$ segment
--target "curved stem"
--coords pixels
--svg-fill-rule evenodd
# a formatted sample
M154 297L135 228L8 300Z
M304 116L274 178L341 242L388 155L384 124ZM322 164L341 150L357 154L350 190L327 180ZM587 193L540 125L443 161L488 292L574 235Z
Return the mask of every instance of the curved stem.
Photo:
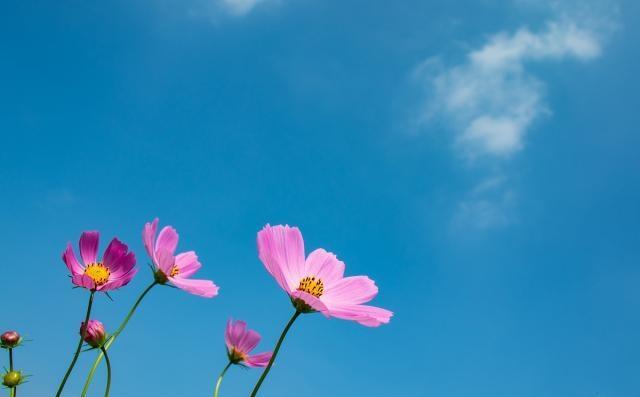
M112 335L103 347L106 352L109 348L115 340L124 329L143 299L147 294L154 286L159 284L155 281L147 287L140 295L119 327ZM101 352L95 360L85 382L81 395L83 397L85 397L87 393L98 366L104 356L104 352Z
M70 365L67 370L60 385L56 394L56 397L58 397L61 395L67 380L74 367L77 360L79 356L83 343L84 339L86 335L87 327L82 327L81 334L76 350ZM85 317L84 324L87 324L89 320L95 292L93 289L90 294L89 301Z
M214 393L214 397L218 397L220 385L221 385L223 378L225 374L232 364L231 360L225 367L219 376L217 380Z
M102 346L101 349L102 354L104 355L105 361L107 368L107 380L105 392L105 397L108 397L109 395L111 383L111 366L109 358L106 350L104 346Z
M296 311L287 324L282 333L276 345L270 360L267 366L261 375L252 392L250 397L255 397L264 380L268 374L274 362L283 341L292 325L301 313L300 311Z

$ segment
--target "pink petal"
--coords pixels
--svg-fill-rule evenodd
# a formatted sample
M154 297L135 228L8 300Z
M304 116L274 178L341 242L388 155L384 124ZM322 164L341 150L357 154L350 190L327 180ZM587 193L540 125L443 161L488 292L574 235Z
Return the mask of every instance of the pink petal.
M172 253L167 250L160 248L157 249L156 256L158 268L166 275L169 276L173 267L175 263L175 259Z
M323 301L338 304L349 304L354 305L368 302L374 298L378 293L378 289L373 280L372 280L365 276L355 276L341 279L329 285L325 284L325 291L322 297Z
M70 243L67 247L63 253L62 258L72 275L81 274L85 271L84 270L77 260Z
M315 310L322 313L327 317L329 317L328 312L327 306L318 298L306 292L297 290L290 294L292 297L301 299L308 305Z
M114 290L123 286L127 285L133 278L137 273L138 269L133 267L130 271L118 278L108 282L97 289L100 291L105 291Z
M219 287L209 280L187 279L176 277L174 278L168 278L175 286L188 292L192 294L204 297L210 298L218 295Z
M260 334L253 330L247 330L239 341L237 342L236 347L242 352L246 354L250 353L257 345L261 339Z
M259 257L269 272L276 280L285 291L290 292L295 288L301 279L301 275L304 270L304 244L302 236L298 228L279 225L273 227L266 225L258 234L257 240Z
M103 263L107 268L111 269L116 262L123 256L127 253L128 249L127 245L126 245L116 238L113 238L105 250L103 257Z
M227 323L224 336L225 340L225 343L228 349L231 350L233 346L232 342L231 342L233 326L233 321L230 317L227 322Z
M179 276L183 278L187 278L195 273L200 269L201 265L195 252L193 251L178 254L175 258L175 265L179 270Z
M244 335L246 331L247 326L246 322L240 320L234 321L230 319L228 323L228 328L227 332L225 336L228 341L228 346L230 349L236 347L239 343Z
M178 242L179 237L176 231L173 227L169 226L165 226L160 232L157 239L156 244L156 253L160 250L164 250L168 251L172 255L174 255Z
M158 224L159 220L157 217L151 222L145 224L143 229L142 236L145 249L149 257L155 264L155 260L154 251L155 253L154 241L157 229Z
M314 276L321 279L325 286L329 285L341 279L344 274L345 264L341 261L332 253L327 252L323 249L316 249L306 258L304 276Z
M79 243L80 253L83 261L85 265L96 262L97 257L97 253L99 241L99 232L95 231L87 231L82 233Z
M111 277L114 278L118 278L125 274L130 272L134 268L136 261L135 255L133 252L129 252L116 259L114 263L112 263L110 267Z
M266 367L271 358L272 354L271 352L264 352L266 353L261 353L254 355L247 356L243 363L249 367Z
M355 321L363 325L371 327L376 327L382 324L387 324L394 313L388 310L372 306L362 305L329 305L329 312L330 316L347 320Z
M94 289L95 285L94 281L88 276L84 274L73 274L72 277L72 283L78 286L88 289Z

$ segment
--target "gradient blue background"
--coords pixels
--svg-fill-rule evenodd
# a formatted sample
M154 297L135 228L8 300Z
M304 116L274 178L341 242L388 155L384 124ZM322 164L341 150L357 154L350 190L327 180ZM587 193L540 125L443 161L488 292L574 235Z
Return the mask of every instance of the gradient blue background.
M244 17L202 15L189 1L58 1L4 2L0 23L0 237L1 329L15 328L34 340L16 353L17 365L34 376L20 391L21 397L52 395L68 363L87 298L87 291L72 288L60 255L67 241L75 245L82 230L99 229L105 240L116 235L136 251L141 272L128 287L96 300L95 313L112 330L150 279L140 235L143 224L156 216L179 230L181 250L196 249L204 265L200 274L221 286L220 295L208 301L167 287L154 289L113 349L114 396L211 396L215 378L225 363L223 329L228 316L244 319L265 337L258 350L270 349L291 312L289 303L257 258L254 235L266 223L299 225L308 249L325 247L346 262L348 275L369 274L381 288L373 303L396 312L391 324L374 329L316 315L305 316L295 326L261 395L272 396L634 397L640 394L640 231L639 81L636 68L640 57L639 3L621 0L619 26L599 58L587 64L568 62L559 67L540 67L535 74L547 83L546 100L554 114L533 126L526 149L510 163L518 192L517 221L499 229L475 230L450 227L456 204L478 179L453 154L445 130L418 134L405 131L407 109L415 105L409 75L416 64L433 55L461 58L460 41L480 46L488 33L541 24L545 16L500 1L413 1L391 2L307 0L258 8ZM223 396L247 395L260 371L233 369L224 381ZM93 353L83 355L65 395L77 395ZM92 392L102 396L103 370Z

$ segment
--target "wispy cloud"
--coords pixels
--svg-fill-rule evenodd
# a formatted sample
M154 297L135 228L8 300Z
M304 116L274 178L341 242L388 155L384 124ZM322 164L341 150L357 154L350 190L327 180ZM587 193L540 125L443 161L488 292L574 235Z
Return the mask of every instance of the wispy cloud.
M247 14L251 12L254 8L262 3L278 1L276 0L219 0L219 4L231 14L237 16L242 16Z
M477 184L467 195L464 199L458 202L453 221L453 227L458 230L482 230L507 226L515 222L515 218L514 214L516 203L516 192L508 185L505 177L501 176L494 176L486 179Z
M474 159L480 156L503 157L511 155L524 147L526 133L534 121L549 111L543 99L545 84L526 69L530 63L575 59L585 61L598 57L601 52L601 41L596 33L569 20L548 22L543 30L534 32L525 26L512 33L501 32L490 37L486 43L479 48L468 52L465 63L446 68L438 59L429 59L417 69L417 76L427 85L429 94L421 114L421 122L429 122L441 116L446 124L454 133L454 144L464 156Z

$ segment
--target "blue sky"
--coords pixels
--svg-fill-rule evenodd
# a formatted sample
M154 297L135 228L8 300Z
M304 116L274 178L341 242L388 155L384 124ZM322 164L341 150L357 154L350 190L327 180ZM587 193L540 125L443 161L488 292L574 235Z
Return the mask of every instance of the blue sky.
M159 1L69 2L24 1L5 4L0 31L0 136L0 212L2 329L15 328L33 340L16 354L17 365L33 376L21 395L51 395L70 359L87 292L72 289L60 256L66 242L76 242L82 230L99 229L105 240L117 235L136 252L141 271L129 286L97 301L94 314L113 330L150 278L140 235L143 224L156 216L181 232L180 249L196 249L204 265L202 274L221 286L219 297L208 301L168 288L154 290L111 352L114 369L113 396L209 395L225 359L222 333L228 316L244 319L264 336L260 349L271 349L292 308L257 258L254 235L266 223L299 225L309 249L325 247L346 262L348 275L368 274L381 289L373 303L396 312L391 324L374 329L316 315L305 316L295 326L262 392L266 396L327 396L377 395L472 397L633 397L640 391L640 291L640 167L637 63L640 57L639 3L632 1L412 1L390 2L305 0L167 0ZM224 381L223 396L247 395L260 371L233 369ZM77 395L93 353L81 358L66 395ZM100 396L104 378L100 377L93 392Z

